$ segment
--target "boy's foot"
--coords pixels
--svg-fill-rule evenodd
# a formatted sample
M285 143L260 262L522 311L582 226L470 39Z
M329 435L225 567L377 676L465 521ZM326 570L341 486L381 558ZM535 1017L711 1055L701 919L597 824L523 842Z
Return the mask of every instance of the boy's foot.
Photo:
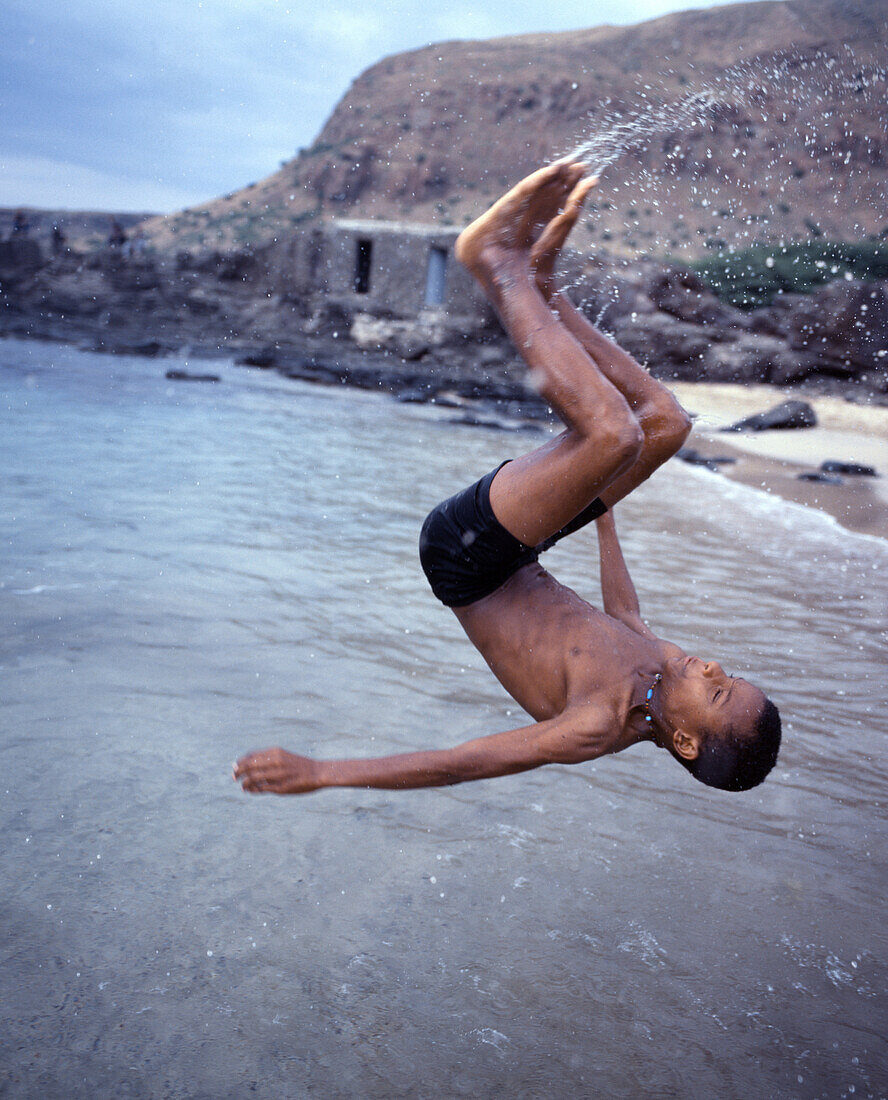
M581 180L586 169L582 164L561 160L538 170L520 182L460 234L455 245L455 256L485 287L502 274L514 274L517 266L529 272L530 252L540 232L552 221Z
M576 184L568 197L563 209L550 220L530 249L529 259L537 285L544 297L548 299L554 292L554 272L557 259L570 233L578 220L587 195L598 184L598 177L583 178Z

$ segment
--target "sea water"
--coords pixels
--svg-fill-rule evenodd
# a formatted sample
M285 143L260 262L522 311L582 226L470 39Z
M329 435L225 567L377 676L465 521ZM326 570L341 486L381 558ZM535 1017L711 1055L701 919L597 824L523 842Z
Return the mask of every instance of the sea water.
M489 1096L878 1097L888 1092L886 883L885 612L888 601L888 544L847 532L825 516L673 462L618 509L620 531L645 614L657 632L763 685L784 712L784 748L775 773L757 790L734 796L702 788L663 753L642 745L613 758L452 788L413 792L326 791L304 798L247 797L230 779L230 761L247 750L275 744L325 756L378 754L454 743L527 723L443 608L429 594L415 554L422 516L440 498L545 437L453 425L446 410L403 405L386 396L310 386L218 362L218 385L167 382L164 369L186 363L105 357L47 344L0 342L0 605L2 612L0 1092L9 1096L392 1097ZM587 530L550 552L545 564L592 601L598 599L594 532Z

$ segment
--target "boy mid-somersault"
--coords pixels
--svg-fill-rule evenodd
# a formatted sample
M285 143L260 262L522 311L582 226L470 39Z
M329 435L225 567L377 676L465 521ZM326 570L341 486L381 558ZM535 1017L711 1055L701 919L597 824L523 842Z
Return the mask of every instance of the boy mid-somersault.
M578 764L647 740L666 750L701 782L729 791L745 791L761 782L775 763L780 743L780 719L775 705L754 685L657 637L644 623L615 530L612 508L674 454L687 437L691 423L670 392L585 319L553 285L555 261L593 185L580 164L562 160L528 176L460 235L455 253L480 284L529 367L535 386L564 422L564 431L537 449L503 465L432 511L423 525L420 550L423 567L436 596L453 611L501 684L534 719L533 724L448 748L363 759L317 760L274 748L247 754L235 764L234 776L249 793L303 794L327 787L406 789L447 785L516 773L553 763ZM537 562L542 549L594 519L597 526L603 611L595 608L559 582Z

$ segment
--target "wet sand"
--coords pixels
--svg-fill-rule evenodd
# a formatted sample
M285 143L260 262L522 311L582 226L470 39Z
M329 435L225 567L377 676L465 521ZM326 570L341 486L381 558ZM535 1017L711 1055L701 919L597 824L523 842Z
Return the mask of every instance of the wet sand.
M837 397L803 395L796 391L772 387L708 383L675 383L670 386L684 406L697 417L689 445L708 457L725 455L735 458L737 462L719 467L722 474L739 482L826 512L852 531L888 538L888 407L856 405ZM742 418L774 407L785 399L806 400L816 411L818 423L814 428L757 432L725 433L720 429ZM817 470L823 461L832 459L872 466L876 469L878 477L843 476L841 486L800 480L797 475Z

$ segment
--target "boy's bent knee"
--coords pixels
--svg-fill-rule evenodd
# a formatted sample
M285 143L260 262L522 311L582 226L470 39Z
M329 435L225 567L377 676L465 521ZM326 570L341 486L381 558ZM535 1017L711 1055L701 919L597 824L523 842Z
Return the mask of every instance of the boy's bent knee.
M595 430L583 434L581 446L588 456L589 464L597 466L607 465L607 478L613 478L634 464L638 459L643 450L646 438L643 429L627 407L626 415L620 419L612 418L603 423L599 420Z
M629 445L636 436L643 433L635 414L622 394L609 386L605 392L585 393L578 395L571 409L572 425L583 438L599 440L603 443L606 439L616 445Z
M681 410L681 417L672 425L667 434L668 443L674 453L683 446L691 432L692 428L692 421L688 414Z
M645 450L655 449L668 456L677 452L684 444L692 428L692 419L676 401L671 401L667 404L663 403L640 411L639 418L643 430Z
M643 448L645 440L645 434L639 422L631 415L625 422L620 424L614 439L605 444L607 451L620 461L623 468L633 464L638 458Z

